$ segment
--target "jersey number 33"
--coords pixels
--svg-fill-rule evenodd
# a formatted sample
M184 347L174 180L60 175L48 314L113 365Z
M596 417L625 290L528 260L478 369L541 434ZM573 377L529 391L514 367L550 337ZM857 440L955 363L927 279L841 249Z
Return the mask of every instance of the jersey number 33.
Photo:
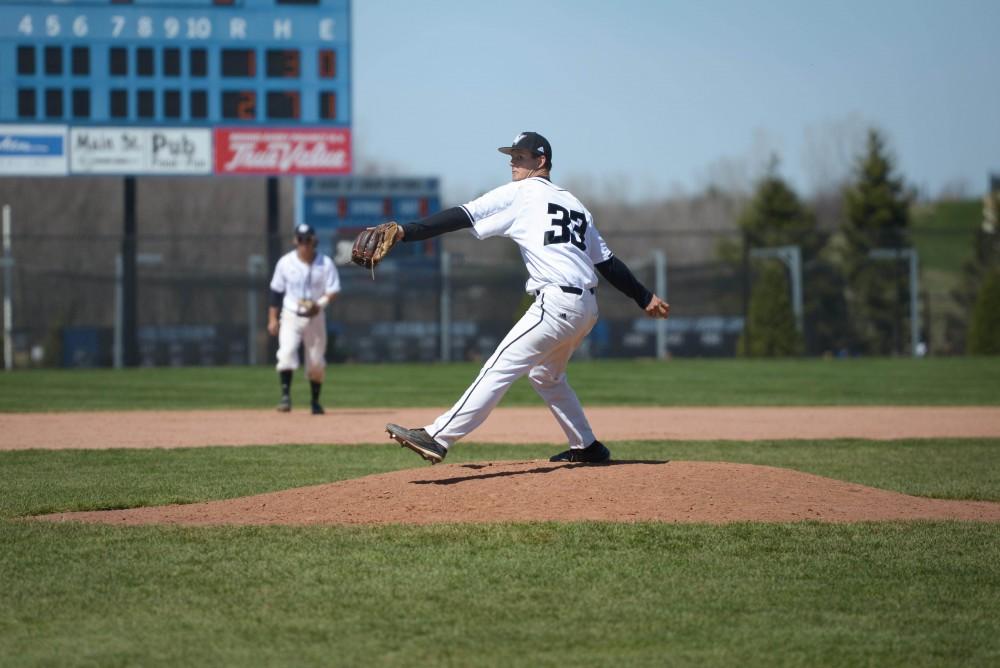
M558 229L549 230L545 234L544 245L570 243L582 251L586 251L585 236L588 224L584 212L569 210L555 203L548 203L548 214L552 216L550 224Z

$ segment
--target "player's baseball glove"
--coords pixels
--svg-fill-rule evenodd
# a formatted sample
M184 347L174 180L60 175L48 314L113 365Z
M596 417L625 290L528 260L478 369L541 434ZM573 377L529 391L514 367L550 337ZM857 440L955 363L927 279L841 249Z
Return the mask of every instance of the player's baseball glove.
M400 226L394 222L387 222L363 230L355 240L352 250L352 261L359 266L372 269L374 278L374 269L386 256L397 242L397 232Z
M314 301L310 299L299 299L297 309L297 315L311 318L319 313L320 309L319 305Z

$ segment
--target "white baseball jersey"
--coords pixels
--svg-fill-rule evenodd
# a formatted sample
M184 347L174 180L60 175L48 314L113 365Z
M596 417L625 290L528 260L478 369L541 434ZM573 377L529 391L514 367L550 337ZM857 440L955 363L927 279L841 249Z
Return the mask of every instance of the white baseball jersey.
M473 223L472 233L479 239L503 235L517 242L529 275L525 288L530 293L551 285L566 286L584 289L594 288L598 283L594 265L610 259L612 254L594 225L592 215L573 194L540 177L532 177L503 185L462 206Z
M283 310L296 313L300 299L317 300L325 294L332 293L339 293L341 289L339 274L332 260L322 253L317 253L311 265L300 260L295 249L282 256L276 265L270 288L274 292L284 293Z

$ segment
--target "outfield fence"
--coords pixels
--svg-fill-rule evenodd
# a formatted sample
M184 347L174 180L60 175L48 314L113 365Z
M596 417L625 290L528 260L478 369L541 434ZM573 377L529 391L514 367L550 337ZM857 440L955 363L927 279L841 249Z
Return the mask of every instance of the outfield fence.
M761 263L776 262L785 268L791 301L807 355L851 354L830 332L846 313L824 303L816 285L823 279L823 267L788 250L794 246L752 247L749 260L738 255L724 262L721 247L741 248L742 238L734 232L668 230L604 232L608 243L646 286L663 294L672 306L672 317L663 324L645 317L635 303L603 282L597 291L602 318L578 353L580 357L706 357L735 355L748 302ZM380 265L375 276L349 263L339 265L343 292L326 311L331 362L472 360L486 357L530 302L523 288L526 275L515 246L504 240L475 241L469 234L445 236L437 254L391 259ZM271 364L275 344L265 331L270 273L266 235L216 233L139 235L136 256L136 336L139 365ZM14 366L116 366L122 364L122 236L114 234L42 234L16 225L16 218L0 287L9 298L13 323L9 342ZM944 337L943 319L953 312L949 289L954 282L938 281L920 265L918 257L872 257L885 280L899 286L897 301L886 306L894 327L893 349L899 354L957 352ZM910 286L915 276L919 285L912 300ZM334 255L335 243L327 240L324 249ZM910 326L913 309L917 311L917 327Z

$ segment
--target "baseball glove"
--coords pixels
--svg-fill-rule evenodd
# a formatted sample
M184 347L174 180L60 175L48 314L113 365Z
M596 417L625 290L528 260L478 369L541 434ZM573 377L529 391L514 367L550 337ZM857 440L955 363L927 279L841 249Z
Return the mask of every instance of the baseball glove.
M305 317L312 317L319 313L320 308L316 302L310 299L298 299L297 315Z
M368 228L360 232L353 245L351 258L354 263L362 267L371 269L374 279L374 269L386 256L397 242L398 223L392 222L387 222Z

